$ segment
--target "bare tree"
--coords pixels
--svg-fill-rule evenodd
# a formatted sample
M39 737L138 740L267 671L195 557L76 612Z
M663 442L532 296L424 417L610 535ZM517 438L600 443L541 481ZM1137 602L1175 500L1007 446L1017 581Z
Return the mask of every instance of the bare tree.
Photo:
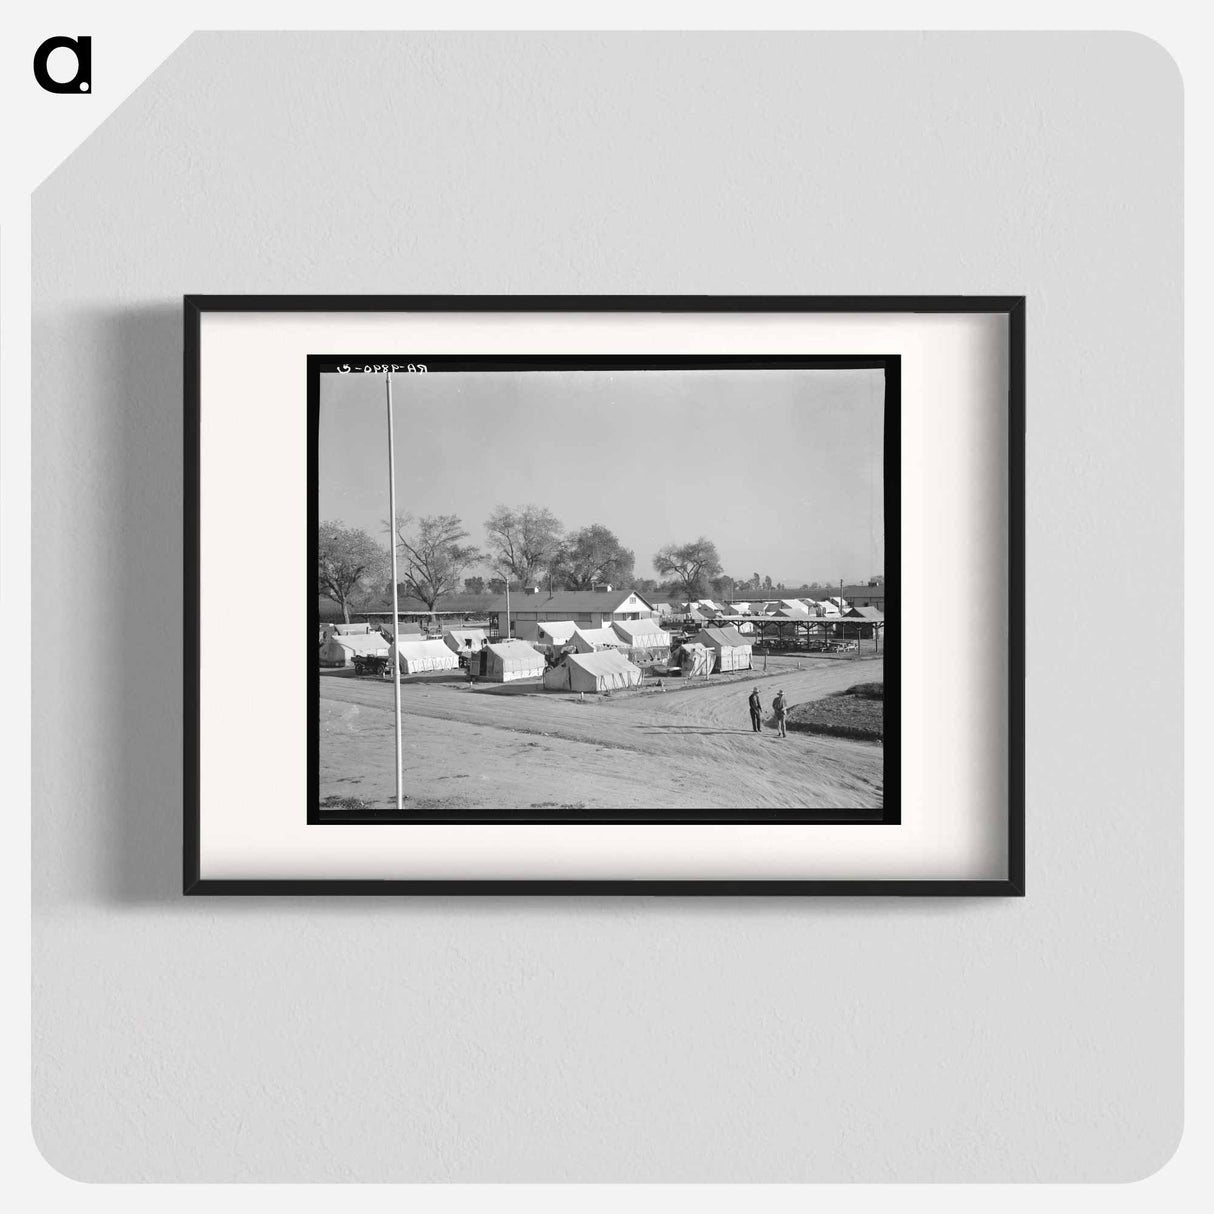
M388 570L389 553L363 530L344 527L336 521L325 521L318 526L318 592L341 607L344 621L349 624L351 605L356 599L381 583Z
M654 557L654 567L661 576L674 576L685 599L692 600L702 597L707 580L722 574L722 566L715 545L705 537L701 536L693 542L680 545L670 544L663 547Z
M553 561L552 572L553 580L569 590L587 590L598 584L609 584L621 587L630 582L635 565L635 554L624 547L614 533L601 524L593 524L568 535Z
M558 550L563 529L562 524L550 510L532 504L516 507L498 506L484 523L489 545L489 557L495 569L505 575L513 575L523 586L533 584L541 572L547 570Z
M402 582L408 592L424 602L431 613L440 598L456 589L465 570L483 558L477 548L461 543L470 537L457 515L422 516L415 525L412 516L397 516L395 530L399 559L402 564Z

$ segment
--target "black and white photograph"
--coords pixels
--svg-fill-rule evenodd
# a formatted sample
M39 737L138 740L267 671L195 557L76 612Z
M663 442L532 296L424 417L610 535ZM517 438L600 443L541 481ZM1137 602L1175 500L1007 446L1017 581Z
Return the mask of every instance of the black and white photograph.
M432 357L398 354L309 357L309 526L312 624L309 822L777 822L898 824L898 562L899 358L893 357Z

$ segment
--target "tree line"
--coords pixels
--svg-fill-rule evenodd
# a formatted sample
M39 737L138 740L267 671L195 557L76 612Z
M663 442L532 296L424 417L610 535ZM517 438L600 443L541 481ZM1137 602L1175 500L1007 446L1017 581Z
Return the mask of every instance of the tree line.
M635 577L635 556L606 525L595 523L568 531L550 510L531 504L497 507L484 522L484 547L471 544L472 536L458 515L399 516L384 528L396 544L399 585L433 612L440 599L459 590L462 579L470 592L481 592L487 587L485 578L463 576L478 565L492 570L491 583L584 591L603 584L633 588L646 595L667 594L688 600L711 596L732 597L742 592L783 591L786 587L756 573L746 580L725 576L715 544L704 536L682 543L665 544L651 560L659 579ZM390 549L365 531L328 520L318 527L318 592L340 606L346 622L359 603L391 590Z

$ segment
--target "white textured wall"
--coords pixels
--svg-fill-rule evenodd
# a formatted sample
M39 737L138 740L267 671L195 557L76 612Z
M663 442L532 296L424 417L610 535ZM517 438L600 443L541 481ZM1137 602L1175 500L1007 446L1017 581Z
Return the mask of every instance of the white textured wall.
M1181 81L1164 51L1127 35L428 36L196 35L38 190L34 198L35 1134L49 1161L74 1177L107 1180L1127 1180L1158 1168L1180 1136L1180 628L1154 630L1151 646L1127 646L1115 610L1133 578L1177 590L1181 577ZM184 900L180 899L180 295L185 292L1022 293L1029 294L1029 896L1024 900Z

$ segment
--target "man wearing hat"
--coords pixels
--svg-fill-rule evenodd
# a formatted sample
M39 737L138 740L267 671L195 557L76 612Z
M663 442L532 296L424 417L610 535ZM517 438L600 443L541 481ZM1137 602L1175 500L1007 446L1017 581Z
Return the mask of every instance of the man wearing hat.
M782 738L786 737L786 728L787 706L783 690L780 688L773 702L773 707L779 732L779 736Z
M762 709L757 684L752 690L749 697L749 708L752 725L753 732L761 732L761 717Z

